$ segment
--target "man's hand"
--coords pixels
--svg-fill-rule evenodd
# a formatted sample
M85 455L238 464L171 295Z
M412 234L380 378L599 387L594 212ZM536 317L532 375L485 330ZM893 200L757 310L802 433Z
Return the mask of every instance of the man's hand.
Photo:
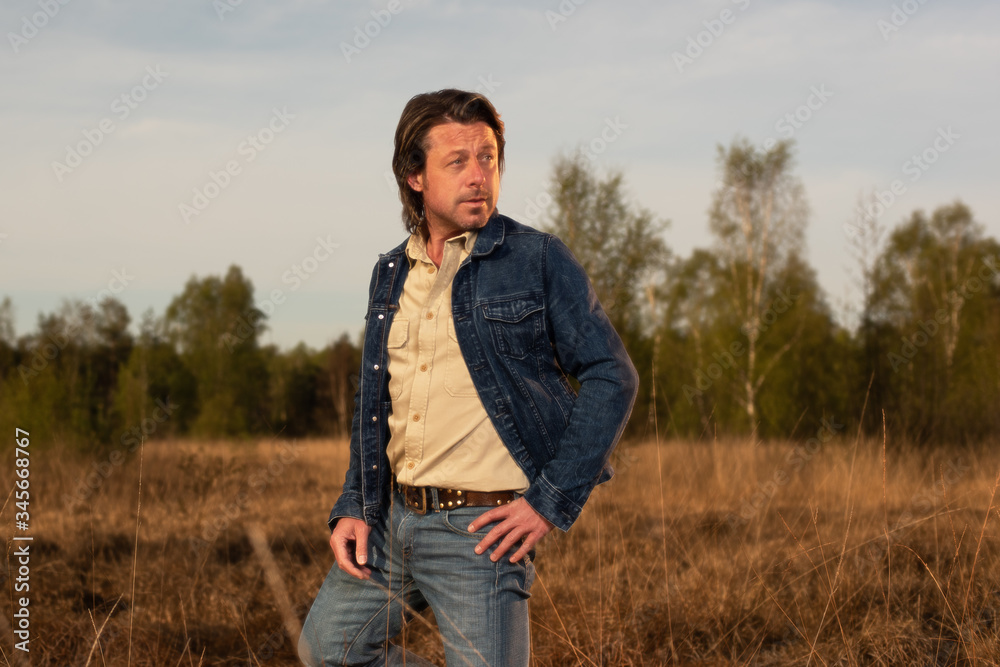
M489 523L499 522L475 547L476 553L481 554L500 539L499 544L490 557L495 563L513 546L521 540L521 546L509 559L511 563L519 561L547 534L552 530L553 525L538 513L521 497L510 503L485 512L469 525L468 532L475 532Z
M366 567L368 538L371 528L363 520L347 517L343 517L338 520L330 539L330 545L334 553L338 567L353 577L364 580L370 578L371 570Z

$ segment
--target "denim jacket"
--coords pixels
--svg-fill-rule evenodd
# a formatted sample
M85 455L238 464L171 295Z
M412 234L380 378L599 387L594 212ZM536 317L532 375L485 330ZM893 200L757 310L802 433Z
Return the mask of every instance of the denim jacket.
M559 529L568 530L595 486L612 478L609 455L619 440L635 400L639 379L620 338L605 314L582 267L557 237L537 231L496 212L480 231L471 255L460 265L452 283L452 307L456 337L480 399L506 448L531 482L524 499ZM386 453L389 436L387 417L390 413L387 338L409 268L404 243L379 258L372 275L350 447L350 462L343 490L328 518L331 529L339 517L356 517L371 525L379 520L382 503L387 502L392 475ZM576 393L566 375L580 382Z

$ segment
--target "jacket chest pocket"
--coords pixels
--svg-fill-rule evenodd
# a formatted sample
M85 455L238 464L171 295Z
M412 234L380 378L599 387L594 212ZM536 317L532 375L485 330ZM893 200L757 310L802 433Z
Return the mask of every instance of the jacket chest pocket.
M488 323L498 350L502 354L513 358L522 359L532 352L542 337L544 329L544 310L541 298L536 297L483 304L484 316Z
M396 316L391 325L387 341L387 346L389 362L389 378L388 387L391 400L398 399L402 392L403 384L404 369L407 363L407 350L409 339L409 323L407 318ZM392 373L392 362L397 362L397 373Z

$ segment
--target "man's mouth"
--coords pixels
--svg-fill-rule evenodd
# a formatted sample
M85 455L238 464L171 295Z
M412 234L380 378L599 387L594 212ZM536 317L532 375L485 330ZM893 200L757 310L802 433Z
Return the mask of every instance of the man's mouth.
M476 205L480 205L486 203L489 197L489 193L480 193L475 196L463 200L463 203L468 203Z

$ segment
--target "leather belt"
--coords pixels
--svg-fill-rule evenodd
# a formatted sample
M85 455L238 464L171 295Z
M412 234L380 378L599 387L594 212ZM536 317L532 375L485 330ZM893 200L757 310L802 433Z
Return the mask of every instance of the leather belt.
M430 487L419 487L407 486L394 483L406 507L420 514L426 514L428 510L438 511L456 509L462 507L495 507L507 504L518 498L519 494L514 491L482 492ZM435 505L435 492L438 501Z

